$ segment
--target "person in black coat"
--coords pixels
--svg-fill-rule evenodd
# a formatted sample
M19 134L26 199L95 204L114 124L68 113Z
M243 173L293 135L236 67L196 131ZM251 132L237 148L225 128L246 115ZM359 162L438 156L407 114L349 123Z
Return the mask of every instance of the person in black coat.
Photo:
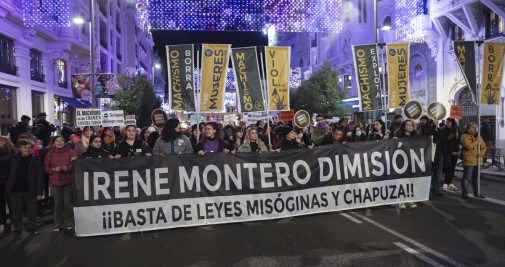
M194 148L194 151L200 155L204 155L205 153L214 152L222 152L229 153L230 151L228 148L229 144L221 139L221 130L216 122L210 122L205 125L204 130L204 136L201 142L197 143Z
M152 156L151 150L148 144L144 141L135 137L137 134L135 125L128 125L126 128L126 135L124 139L117 145L114 158L128 157L141 156L148 156L148 157Z
M43 146L48 146L49 144L49 139L52 133L56 131L56 127L48 122L46 119L48 115L44 112L43 112L38 115L38 119L34 124L34 131L36 134L37 138L43 141Z
M87 149L87 151L81 154L80 158L108 158L112 159L113 157L110 152L102 148L102 141L100 137L101 136L99 136L94 135L90 137L90 144Z

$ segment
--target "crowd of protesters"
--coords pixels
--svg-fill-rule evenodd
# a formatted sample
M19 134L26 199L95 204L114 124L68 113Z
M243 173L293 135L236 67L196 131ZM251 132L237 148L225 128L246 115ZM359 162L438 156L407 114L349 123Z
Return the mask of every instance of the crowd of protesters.
M441 196L443 191L458 191L452 181L458 159L462 159L464 172L461 187L462 197L468 200L468 179L471 179L475 197L485 198L478 190L477 175L479 161L483 165L483 156L486 151L486 142L477 135L477 124L469 123L462 132L452 117L440 123L423 116L417 124L411 120L403 120L401 115L396 115L388 126L381 118L367 124L354 122L344 118L334 123L327 122L322 114L317 115L315 125L305 128L301 128L282 122L266 124L262 121L248 126L242 121L237 125L222 125L215 122L202 123L186 128L182 127L178 119L170 119L161 128L149 127L138 129L132 125L124 127L108 127L96 128L87 126L82 129L71 129L68 124L63 124L60 135L50 136L55 128L45 120L45 113L42 113L35 127L29 126L29 116L22 116L22 121L11 128L9 135L0 137L0 233L4 233L7 220L6 206L10 207L11 229L17 237L21 238L23 208L27 209L28 221L27 230L36 235L36 224L37 208L34 199L42 200L43 205L51 201L54 205L54 232L73 229L73 216L71 162L79 158L102 158L115 159L127 157L176 155L186 153L195 153L202 156L209 153L221 152L228 153L279 153L283 151L298 149L311 149L318 146L339 145L356 142L378 142L382 140L423 136L432 136L435 146L432 175L432 191L435 196ZM416 203L402 203L397 206L402 209L417 207ZM35 139L30 139L30 132L36 127L39 128ZM444 173L444 183L440 184L442 173ZM480 151L477 149L480 142Z

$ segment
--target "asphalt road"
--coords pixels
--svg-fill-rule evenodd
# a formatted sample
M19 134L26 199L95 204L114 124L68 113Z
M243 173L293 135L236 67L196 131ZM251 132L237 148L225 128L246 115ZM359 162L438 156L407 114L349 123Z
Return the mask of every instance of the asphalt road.
M385 206L368 209L314 215L267 221L228 224L96 237L78 238L70 231L52 233L52 215L47 215L40 218L39 236L31 236L24 232L23 240L17 241L11 232L0 235L0 266L181 266L400 266L505 266L505 177L483 177L482 181L482 192L488 198L464 200L459 194L450 192L441 197L433 197L428 201L423 202L415 209L400 210L393 206ZM454 185L460 187L459 179Z

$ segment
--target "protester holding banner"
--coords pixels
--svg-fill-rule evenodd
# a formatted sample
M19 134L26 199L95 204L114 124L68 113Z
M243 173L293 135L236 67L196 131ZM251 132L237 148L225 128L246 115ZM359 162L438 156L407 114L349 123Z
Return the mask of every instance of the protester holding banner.
M343 140L346 141L347 141L347 136L351 129L349 125L348 119L346 118L341 118L337 124L341 129L343 133Z
M94 130L93 127L89 126L85 126L81 135L81 138L76 142L75 147L75 153L77 157L80 157L81 154L87 151L87 149L89 145L89 138L94 134Z
M338 144L345 144L348 142L344 140L344 133L342 129L342 128L337 126L332 129L332 132L331 139L327 139L325 144L323 145Z
M478 186L478 170L479 172L478 164L483 166L483 157L486 152L486 145L481 137L475 137L478 131L478 127L476 123L469 123L466 128L466 132L462 135L461 139L461 143L463 147L462 153L463 157L463 167L464 171L463 176L461 181L462 193L462 198L469 199L468 192L468 180L471 176L472 182L473 191L475 197L484 198L486 197L484 195L480 194ZM478 148L480 142L480 152Z
M325 121L321 120L320 122L319 120L313 130L312 136L311 136L313 141L316 146L319 146L330 143L331 137L331 131L329 125Z
M244 134L244 130L242 127L238 126L236 126L234 132L233 141L235 149L238 149L243 143L245 138ZM259 137L261 140L264 135ZM263 139L262 141L265 143L265 142Z
M420 122L417 129L418 133L423 136L431 136L435 133L438 121L434 121L430 120L428 116L427 117L426 115L421 117Z
M444 168L445 178L444 183L442 189L444 191L450 190L454 191L459 190L452 183L453 178L456 165L458 160L460 149L460 145L461 135L459 132L459 128L457 124L455 119L449 118L446 121L446 129L448 129L449 133L447 137L448 144L444 154Z
M126 137L117 145L114 158L128 157L141 156L148 156L148 157L152 156L150 147L146 142L140 139L136 138L137 134L136 127L133 125L128 125L126 128Z
M101 148L107 151L112 155L114 152L117 145L117 144L113 130L113 128L111 127L104 127L101 136Z
M193 148L189 139L185 135L181 134L181 125L179 119L169 119L165 124L160 138L156 142L153 149L153 155L173 155L187 153L194 153Z
M55 231L60 231L61 227L64 226L69 230L73 229L74 219L73 215L72 192L72 176L71 172L72 166L71 162L75 157L75 153L67 143L66 145L62 136L55 136L52 140L51 150L48 153L45 158L44 165L45 172L49 175L49 182L51 186L51 191L54 198L54 221L55 225L53 229Z
M307 134L304 130L304 128L296 127L295 126L294 130L297 135L296 137L296 141L302 149L303 148L307 148L311 149L313 148L312 144L313 144L312 140L310 138L309 134Z
M367 141L367 137L365 133L364 132L363 128L362 128L358 125L356 125L353 130L349 139L347 140L350 142L358 142Z
M219 126L216 122L210 122L205 125L205 134L201 142L197 143L195 147L194 151L200 155L204 155L205 153L214 152L222 152L229 153L228 145L221 138L221 130Z
M381 119L379 119L374 121L374 126L370 133L368 137L368 140L378 140L389 139L389 131L386 132L385 128L385 124L383 120Z
M7 165L0 164L0 234L4 233L5 229L7 215L6 214L6 184L9 170ZM15 147L9 139L5 136L0 136L0 158L5 157L12 157L15 151ZM8 209L11 210L10 204Z
M268 152L268 149L264 142L258 138L258 131L254 128L249 128L245 137L245 140L243 144L238 148L238 152Z
M0 157L0 165L9 166L9 173L6 184L6 192L9 196L11 207L10 213L12 226L17 239L21 239L23 210L24 206L26 208L29 222L27 230L36 236L37 210L34 199L41 200L43 192L44 173L41 161L38 155L31 153L33 145L25 139L21 139L15 144L19 153L14 153L10 156L4 156Z
M112 159L114 158L109 151L103 148L102 142L103 142L100 136L94 135L90 137L90 144L87 150L87 151L82 154L81 154L80 158L108 158Z
M285 127L279 127L278 130L280 136L279 140L276 145L272 152L277 152L302 148L298 142L297 142L296 138L298 134L295 130L288 126L283 126Z
M389 128L390 132L394 135L395 131L399 129L401 127L402 123L402 115L397 114L397 115L394 116L394 120L393 121L388 128Z

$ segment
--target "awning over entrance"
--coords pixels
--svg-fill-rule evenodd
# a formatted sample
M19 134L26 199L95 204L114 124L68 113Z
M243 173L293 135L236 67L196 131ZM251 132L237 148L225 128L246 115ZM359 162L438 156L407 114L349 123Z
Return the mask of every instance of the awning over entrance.
M56 95L56 97L60 98L62 100L74 108L88 108L90 107L82 103L76 99L68 97Z

